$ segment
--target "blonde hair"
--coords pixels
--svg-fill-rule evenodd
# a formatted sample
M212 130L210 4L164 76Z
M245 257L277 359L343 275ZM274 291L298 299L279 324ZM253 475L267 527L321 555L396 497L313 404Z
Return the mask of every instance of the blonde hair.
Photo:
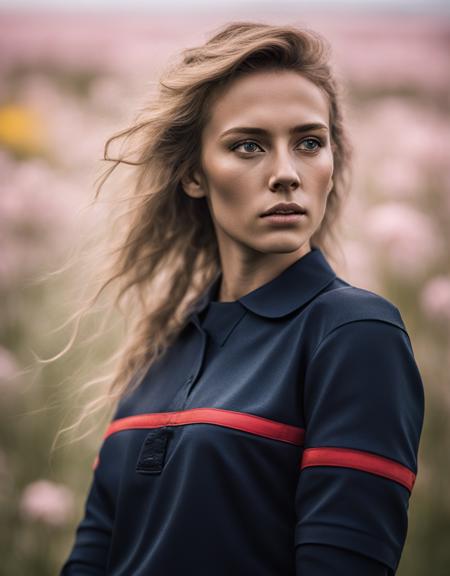
M108 392L85 405L82 416L120 399L135 388L153 363L174 342L185 323L191 305L220 272L219 252L214 229L205 198L193 199L184 192L180 183L182 178L198 166L202 130L208 120L212 104L222 88L240 75L264 69L286 69L298 72L318 86L328 96L334 160L333 187L329 195L325 214L320 227L311 238L311 244L320 247L328 256L336 242L335 229L350 182L352 149L344 127L341 87L334 76L330 63L330 45L317 32L288 25L282 26L248 22L233 22L224 26L204 44L183 50L176 62L167 67L160 79L158 92L143 108L135 123L126 129L110 137L105 143L104 160L112 162L95 193L95 201L105 181L119 164L131 165L133 177L130 199L133 206L129 211L118 247L107 265L101 285L88 307L92 305L108 285L115 284L117 293L113 304L119 308L122 300L126 303L124 313L130 326L124 342L120 342L113 373L108 375L109 387ZM127 144L124 155L114 158L108 155L112 142L123 140Z

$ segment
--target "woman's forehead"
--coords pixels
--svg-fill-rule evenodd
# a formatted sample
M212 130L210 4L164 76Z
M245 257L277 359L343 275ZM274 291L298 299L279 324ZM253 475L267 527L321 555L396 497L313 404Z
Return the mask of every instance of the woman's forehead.
M279 127L280 123L289 127L305 123L321 123L328 127L329 115L329 105L327 96L321 88L297 72L296 71L272 71L256 72L239 77L233 80L220 91L211 104L208 123L205 129L210 135L219 136L224 132L238 126L260 128Z

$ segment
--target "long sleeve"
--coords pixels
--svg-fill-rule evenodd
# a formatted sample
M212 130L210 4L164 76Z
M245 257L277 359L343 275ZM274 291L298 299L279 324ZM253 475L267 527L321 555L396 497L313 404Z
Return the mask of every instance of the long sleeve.
M86 502L84 517L78 526L74 545L71 552L62 569L61 576L81 576L85 574L94 575L106 574L106 569L112 524L110 511L104 494L97 478L94 477Z
M305 442L295 501L297 519L295 535L297 549L297 575L310 576L305 564L312 550L302 549L303 545L320 544L355 552L387 566L389 576L396 572L407 533L409 500L417 472L417 457L424 414L424 395L422 381L415 361L408 334L399 326L383 321L370 319L347 322L333 329L321 342L309 363L306 374L304 389ZM338 574L336 568L329 574Z
M332 546L317 544L303 544L296 547L296 563L303 576L389 576L388 568L386 565L366 556L354 552L349 550Z
M108 487L108 481L114 474L114 468L110 463L115 461L112 456L105 455L105 447L101 447L99 465L95 469L85 504L84 516L78 525L72 549L62 568L60 576L98 576L106 574L109 550L110 546L114 514L112 500Z

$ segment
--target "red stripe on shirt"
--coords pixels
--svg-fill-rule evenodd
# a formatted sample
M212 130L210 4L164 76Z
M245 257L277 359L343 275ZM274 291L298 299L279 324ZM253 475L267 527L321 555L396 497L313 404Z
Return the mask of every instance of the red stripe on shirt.
M300 465L301 469L313 466L331 466L346 467L360 470L388 478L401 484L411 491L415 481L416 475L407 467L393 460L364 451L352 449L325 447L305 449Z
M190 410L141 414L115 420L110 423L103 438L105 439L114 434L121 431L136 429L148 429L166 426L176 426L200 423L218 425L246 432L264 437L297 445L302 445L304 440L304 429L263 417L251 414L229 410L213 408L195 408ZM97 467L99 461L97 457L92 468Z

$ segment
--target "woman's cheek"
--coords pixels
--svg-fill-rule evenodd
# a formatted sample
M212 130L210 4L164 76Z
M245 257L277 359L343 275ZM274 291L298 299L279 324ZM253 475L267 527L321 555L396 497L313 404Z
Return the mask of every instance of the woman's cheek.
M239 217L242 212L242 198L234 188L224 187L219 188L215 187L210 189L210 209L212 210L213 218L223 229L230 230L239 224Z
M309 188L321 191L326 195L333 175L333 162L329 160L326 156L321 162L314 165L310 165L308 170L304 170L303 182L303 186L307 189Z

